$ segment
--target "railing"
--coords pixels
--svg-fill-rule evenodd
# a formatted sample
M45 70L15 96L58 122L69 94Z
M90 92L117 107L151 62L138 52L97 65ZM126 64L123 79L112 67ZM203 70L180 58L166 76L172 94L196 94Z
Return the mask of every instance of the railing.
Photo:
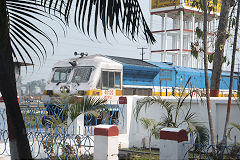
M190 135L190 139L188 143L187 143L183 145L188 145L189 150L187 152L185 155L186 156L188 152L188 155L189 159L204 159L213 160L217 159L222 160L222 159L233 160L239 160L240 158L240 145L238 142L237 144L237 140L236 136L229 142L230 141L227 137L227 141L226 144L224 144L220 141L219 140L219 136L216 137L216 148L214 151L214 146L211 144L209 135L208 137L203 143L199 143L202 141L191 134Z
M44 105L39 103L37 104L29 104L25 106L21 106L21 110L25 124L29 141L30 146L33 158L37 158L62 159L90 159L93 153L94 139L93 134L94 126L98 124L114 124L118 125L119 119L121 112L118 105L114 104L111 105L109 104L99 111L99 115L96 117L88 115L81 116L71 123L69 123L69 119L63 109L58 107L53 107L50 105ZM9 143L6 118L5 109L0 109L0 157L10 156L9 147ZM54 116L56 119L52 120ZM54 120L54 123L50 122Z

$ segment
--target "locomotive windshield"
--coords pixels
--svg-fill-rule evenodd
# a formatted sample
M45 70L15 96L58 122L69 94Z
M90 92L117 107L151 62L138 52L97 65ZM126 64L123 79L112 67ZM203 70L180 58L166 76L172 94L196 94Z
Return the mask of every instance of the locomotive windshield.
M74 70L74 74L72 80L72 82L77 83L84 83L88 82L89 79L93 68L91 67L79 67Z
M72 69L70 68L56 68L52 79L51 82L56 83L61 82L63 83L68 81L70 73Z

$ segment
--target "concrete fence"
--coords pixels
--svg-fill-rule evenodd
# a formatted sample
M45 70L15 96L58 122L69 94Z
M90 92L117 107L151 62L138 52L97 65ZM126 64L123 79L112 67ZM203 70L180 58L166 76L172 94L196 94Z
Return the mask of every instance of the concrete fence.
M138 96L127 96L127 104L121 104L119 107L123 108L123 114L124 120L121 124L121 129L119 129L119 143L122 148L135 147L142 147L146 144L148 144L148 135L146 130L142 126L139 120L136 120L135 113L134 115L134 110L136 106L136 102L140 99L145 98ZM223 133L226 116L227 102L227 98L221 98L211 98L211 103L213 120L215 132L216 136L220 142L221 141ZM208 128L209 128L208 123L208 116L206 103L205 99L200 100L199 98L193 98L191 101L192 105L191 106L191 112L196 114L196 118L198 122L200 122ZM155 119L156 121L160 121L167 112L158 104L153 104L145 110L144 107L139 114L139 118L143 117ZM240 117L239 119L240 111L240 106L237 101L233 99L231 107L231 111L230 122L240 123ZM182 118L184 111L185 113L190 105L190 97L185 100L184 106L181 111L179 118ZM153 138L152 143L152 147L156 148L160 148L160 141ZM162 99L173 102L177 102L176 97L162 97ZM233 129L232 131L232 135L235 135L238 141L240 138L240 132ZM187 125L181 125L180 128L187 129Z
M115 141L117 147L124 148L136 147L140 147L147 146L144 144L148 144L148 134L146 130L142 126L138 118L136 121L136 117L134 113L137 101L145 97L137 96L127 96L124 100L119 102L118 125L117 125L119 132L117 141ZM219 136L217 141L221 141L223 133L224 126L227 106L227 98L211 98L211 103L213 119L215 134ZM197 121L200 122L208 128L208 119L207 108L206 103L204 99L201 100L194 97L191 101L191 112L196 114ZM150 106L145 110L144 107L139 114L139 118L143 117L155 119L155 121L160 121L167 112L158 104L154 104ZM240 113L239 109L239 105L237 101L233 99L230 120L230 122L240 123L239 113ZM180 109L179 119L183 118L184 114L190 106L190 98L187 98L181 111ZM160 148L162 143L159 142L162 140L155 139L153 138L151 147L156 148ZM83 128L84 123L77 121L84 121L79 117L74 125L78 125L74 128ZM162 97L162 99L176 103L177 101L175 97ZM237 130L233 130L231 135L235 135L237 140L240 138L240 134ZM187 130L187 126L182 124L179 128ZM0 117L0 121L4 119L3 117ZM4 121L1 125L6 125ZM118 153L114 153L110 155L114 155ZM112 139L113 137L106 137ZM96 136L101 136L100 134ZM95 139L94 141L99 141ZM98 137L101 139L102 137Z

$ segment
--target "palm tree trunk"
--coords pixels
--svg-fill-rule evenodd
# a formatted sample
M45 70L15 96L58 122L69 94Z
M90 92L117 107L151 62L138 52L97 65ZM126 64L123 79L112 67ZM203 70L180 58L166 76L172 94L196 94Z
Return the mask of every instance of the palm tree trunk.
M209 91L209 87L208 70L208 65L207 48L207 0L204 0L203 11L204 9L204 14L203 31L204 35L203 39L204 51L204 63L205 79L206 95L207 103L208 115L210 131L212 144L214 146L214 150L215 152L216 145L215 141L215 137L213 125L213 122L211 109L210 98Z
M0 43L0 91L4 100L5 105L6 109L8 128L8 132L10 147L10 153L12 159L32 159L28 140L24 123L20 109L17 99L16 83L15 76L14 66L12 54L12 50L10 42L9 31L9 21L6 6L6 0L1 0L0 3Z
M211 94L210 92L211 97L218 97L219 95L220 82L222 69L222 65L224 61L224 48L227 37L227 33L228 17L230 9L233 3L233 0L223 0L222 3L220 16L217 34L217 39L215 45L215 50L213 63L213 67L211 79Z
M232 92L233 82L233 77L235 62L235 57L237 44L237 40L239 24L239 16L240 2L237 2L238 4L237 14L236 21L235 31L234 40L232 56L232 62L231 66L230 83L229 90L228 103L226 117L225 125L224 129L223 140L223 144L226 144L227 130L230 117L231 105Z

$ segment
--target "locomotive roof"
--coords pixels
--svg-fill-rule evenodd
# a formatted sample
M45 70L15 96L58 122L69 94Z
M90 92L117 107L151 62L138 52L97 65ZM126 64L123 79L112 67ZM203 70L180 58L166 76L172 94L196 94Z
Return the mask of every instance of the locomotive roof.
M144 66L153 67L157 67L157 68L159 67L155 65L147 62L145 61L139 60L141 59L128 58L122 57L110 56L106 56L106 57L111 59L112 60L116 61L123 64L127 64L139 66Z

